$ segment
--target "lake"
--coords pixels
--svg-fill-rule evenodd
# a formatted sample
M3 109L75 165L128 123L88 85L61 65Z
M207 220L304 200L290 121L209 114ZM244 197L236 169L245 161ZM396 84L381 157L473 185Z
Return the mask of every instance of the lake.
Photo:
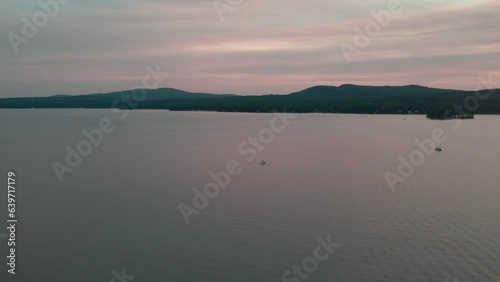
M0 110L0 170L6 183L9 169L16 173L17 234L16 275L7 274L7 239L1 237L2 268L0 281L44 282L115 281L126 272L125 281L155 282L164 281L294 281L372 282L377 281L498 281L500 277L500 149L500 116L481 116L461 122L431 121L422 116L349 115L309 114L297 115L150 111L74 110ZM414 142L430 139L435 130L441 130L443 152L423 152ZM5 226L0 233L7 233L7 192L2 192L0 199ZM402 159L408 160L414 171L403 177L397 172ZM386 179L388 171L400 179L391 188ZM69 170L62 173L60 182L53 165ZM67 161L68 147L79 155L69 159L74 168ZM214 187L214 174L227 187ZM334 251L322 245L329 240L335 244ZM83 130L94 134L94 143L83 134ZM206 185L211 197L204 195Z

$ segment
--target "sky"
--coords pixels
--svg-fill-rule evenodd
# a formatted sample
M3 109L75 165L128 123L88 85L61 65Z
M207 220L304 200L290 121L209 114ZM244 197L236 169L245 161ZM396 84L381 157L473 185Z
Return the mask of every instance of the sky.
M159 65L161 70L170 74L159 87L171 87L193 92L225 93L249 95L272 94L286 94L317 85L340 85L348 83L366 85L401 85L416 84L433 87L472 90L477 87L481 75L491 75L496 87L500 85L500 0L399 0L372 0L368 1L322 0L219 0L215 8L213 0L60 0L51 16L42 17L46 13L37 0L1 0L0 8L0 97L47 96L57 94L75 94L102 93L141 87L143 77L147 74L146 67ZM35 15L37 32L23 34L27 21L33 25ZM373 14L389 16L377 21ZM56 0L41 0L41 2L54 4Z

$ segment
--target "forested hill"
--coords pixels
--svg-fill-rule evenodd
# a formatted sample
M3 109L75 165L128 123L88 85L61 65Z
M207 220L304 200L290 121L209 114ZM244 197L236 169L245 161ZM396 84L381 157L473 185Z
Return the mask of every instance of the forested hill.
M317 86L286 95L243 96L233 95L220 95L204 93L192 93L170 88L154 89L142 91L131 90L102 94L94 94L73 96L63 95L35 98L12 98L0 99L0 108L113 108L146 109L166 109L176 111L213 111L236 112L270 112L274 110L286 108L289 112L308 113L315 112L330 113L389 114L426 114L430 117L439 118L449 109L460 112L460 107L465 111L475 114L500 114L500 90L484 90L477 92L431 88L416 85L400 86L369 86L343 85L338 87L332 86ZM146 92L146 99L135 100L134 97L139 97ZM471 104L466 108L463 104L467 102Z

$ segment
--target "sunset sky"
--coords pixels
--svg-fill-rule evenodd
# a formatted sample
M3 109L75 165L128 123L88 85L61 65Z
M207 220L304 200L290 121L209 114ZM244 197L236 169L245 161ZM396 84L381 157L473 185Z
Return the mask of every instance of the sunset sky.
M73 1L61 6L60 11L26 43L19 45L19 54L14 51L8 36L9 32L22 36L23 16L31 20L35 12L43 11L36 0L5 0L0 3L0 97L41 96L56 94L74 94L97 93L128 89L139 86L148 66L160 64L162 70L171 74L160 87L172 87L195 92L247 94L285 94L316 85L339 85L347 83L369 85L396 85L417 84L435 87L473 90L478 85L478 75L494 73L500 88L500 1L464 0L401 0L402 12L393 15L391 22L381 30L359 54L353 54L351 63L347 62L340 47L342 42L353 44L356 27L363 29L367 23L373 20L371 13L387 9L389 0L354 1L326 0L270 0L266 1L246 0L224 15L224 21L220 20L211 0L97 0Z

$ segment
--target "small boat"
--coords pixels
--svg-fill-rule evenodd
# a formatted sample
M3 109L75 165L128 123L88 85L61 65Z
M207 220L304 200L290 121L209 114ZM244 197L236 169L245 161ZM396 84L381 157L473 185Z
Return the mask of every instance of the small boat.
M266 162L262 160L260 163L261 167L262 166L266 165Z
M436 147L435 151L440 152L442 152L444 150L440 147Z

